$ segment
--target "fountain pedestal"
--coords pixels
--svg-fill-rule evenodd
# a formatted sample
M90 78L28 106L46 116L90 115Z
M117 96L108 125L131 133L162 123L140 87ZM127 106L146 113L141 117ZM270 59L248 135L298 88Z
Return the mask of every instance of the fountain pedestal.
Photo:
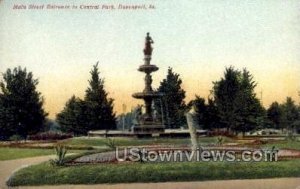
M153 90L151 85L152 83L152 78L151 73L156 71L159 69L156 65L150 64L153 49L150 45L154 42L153 41L149 35L149 33L147 33L144 52L144 64L139 66L138 71L146 73L145 78L145 87L143 91L143 92L134 93L132 96L135 98L139 99L143 99L145 104L145 113L141 116L137 122L133 127L132 129L134 133L141 134L145 134L160 133L164 132L164 125L163 125L161 120L154 119L152 109L152 104L154 99L156 99L160 98L164 95Z

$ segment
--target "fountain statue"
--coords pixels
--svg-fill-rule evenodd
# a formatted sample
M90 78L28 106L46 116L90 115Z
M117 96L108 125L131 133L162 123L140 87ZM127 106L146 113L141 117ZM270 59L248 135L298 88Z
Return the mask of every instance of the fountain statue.
M149 32L148 32L146 37L145 40L145 44L144 55L148 55L151 56L152 54L153 49L151 45L153 42L154 44L154 42L150 36Z
M144 64L140 66L139 65L138 71L146 73L145 78L145 87L143 91L143 92L134 93L132 96L135 98L139 99L143 99L145 103L145 113L135 122L137 122L133 127L133 132L136 133L147 134L164 132L164 126L161 121L160 121L156 119L157 115L153 115L152 109L153 99L157 99L162 97L162 94L157 92L152 89L152 78L151 73L157 71L158 69L157 65L150 64L153 49L152 45L154 42L151 37L149 33L147 33L145 40L145 47L143 51L144 53Z

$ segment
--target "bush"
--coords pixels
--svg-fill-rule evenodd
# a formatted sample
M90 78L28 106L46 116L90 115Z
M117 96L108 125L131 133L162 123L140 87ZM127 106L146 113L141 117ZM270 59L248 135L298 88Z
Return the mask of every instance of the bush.
M50 160L50 163L53 165L59 166L63 166L65 163L65 156L67 152L67 150L65 146L61 145L57 145L55 148L55 150L57 158L53 160Z
M29 135L28 138L30 140L61 140L69 138L72 138L73 136L72 134L68 134L59 132L53 132L49 131L51 132L46 132L40 133L33 135Z
M111 138L107 138L106 142L104 142L106 146L113 150L115 150L117 146L116 147L116 143L115 140Z
M225 140L222 136L218 136L216 140L216 145L221 146L223 145Z
M20 135L13 135L8 139L11 141L17 142L23 139Z

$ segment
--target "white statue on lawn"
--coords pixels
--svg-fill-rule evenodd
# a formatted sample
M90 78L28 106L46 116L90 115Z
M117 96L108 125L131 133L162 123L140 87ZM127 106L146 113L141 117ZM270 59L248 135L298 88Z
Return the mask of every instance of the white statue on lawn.
M198 128L198 125L196 121L196 113L194 105L193 105L189 112L185 113L186 119L187 119L187 123L189 130L191 138L192 147L192 151L196 151L199 147L199 145L197 139L197 132L196 128Z

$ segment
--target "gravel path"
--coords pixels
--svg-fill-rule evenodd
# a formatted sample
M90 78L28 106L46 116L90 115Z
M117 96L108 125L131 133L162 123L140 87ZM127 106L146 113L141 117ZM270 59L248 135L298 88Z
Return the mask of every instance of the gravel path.
M23 167L34 164L37 164L55 157L56 156L51 155L49 156L45 156L35 157L20 159L12 160L0 161L0 188L3 189L7 188L6 183L6 181L10 176L15 171Z
M116 152L114 151L110 151L112 152L103 152L89 155L83 156L78 158L73 161L75 163L98 163L109 162L116 161ZM120 156L124 156L124 152L123 150L119 152Z

